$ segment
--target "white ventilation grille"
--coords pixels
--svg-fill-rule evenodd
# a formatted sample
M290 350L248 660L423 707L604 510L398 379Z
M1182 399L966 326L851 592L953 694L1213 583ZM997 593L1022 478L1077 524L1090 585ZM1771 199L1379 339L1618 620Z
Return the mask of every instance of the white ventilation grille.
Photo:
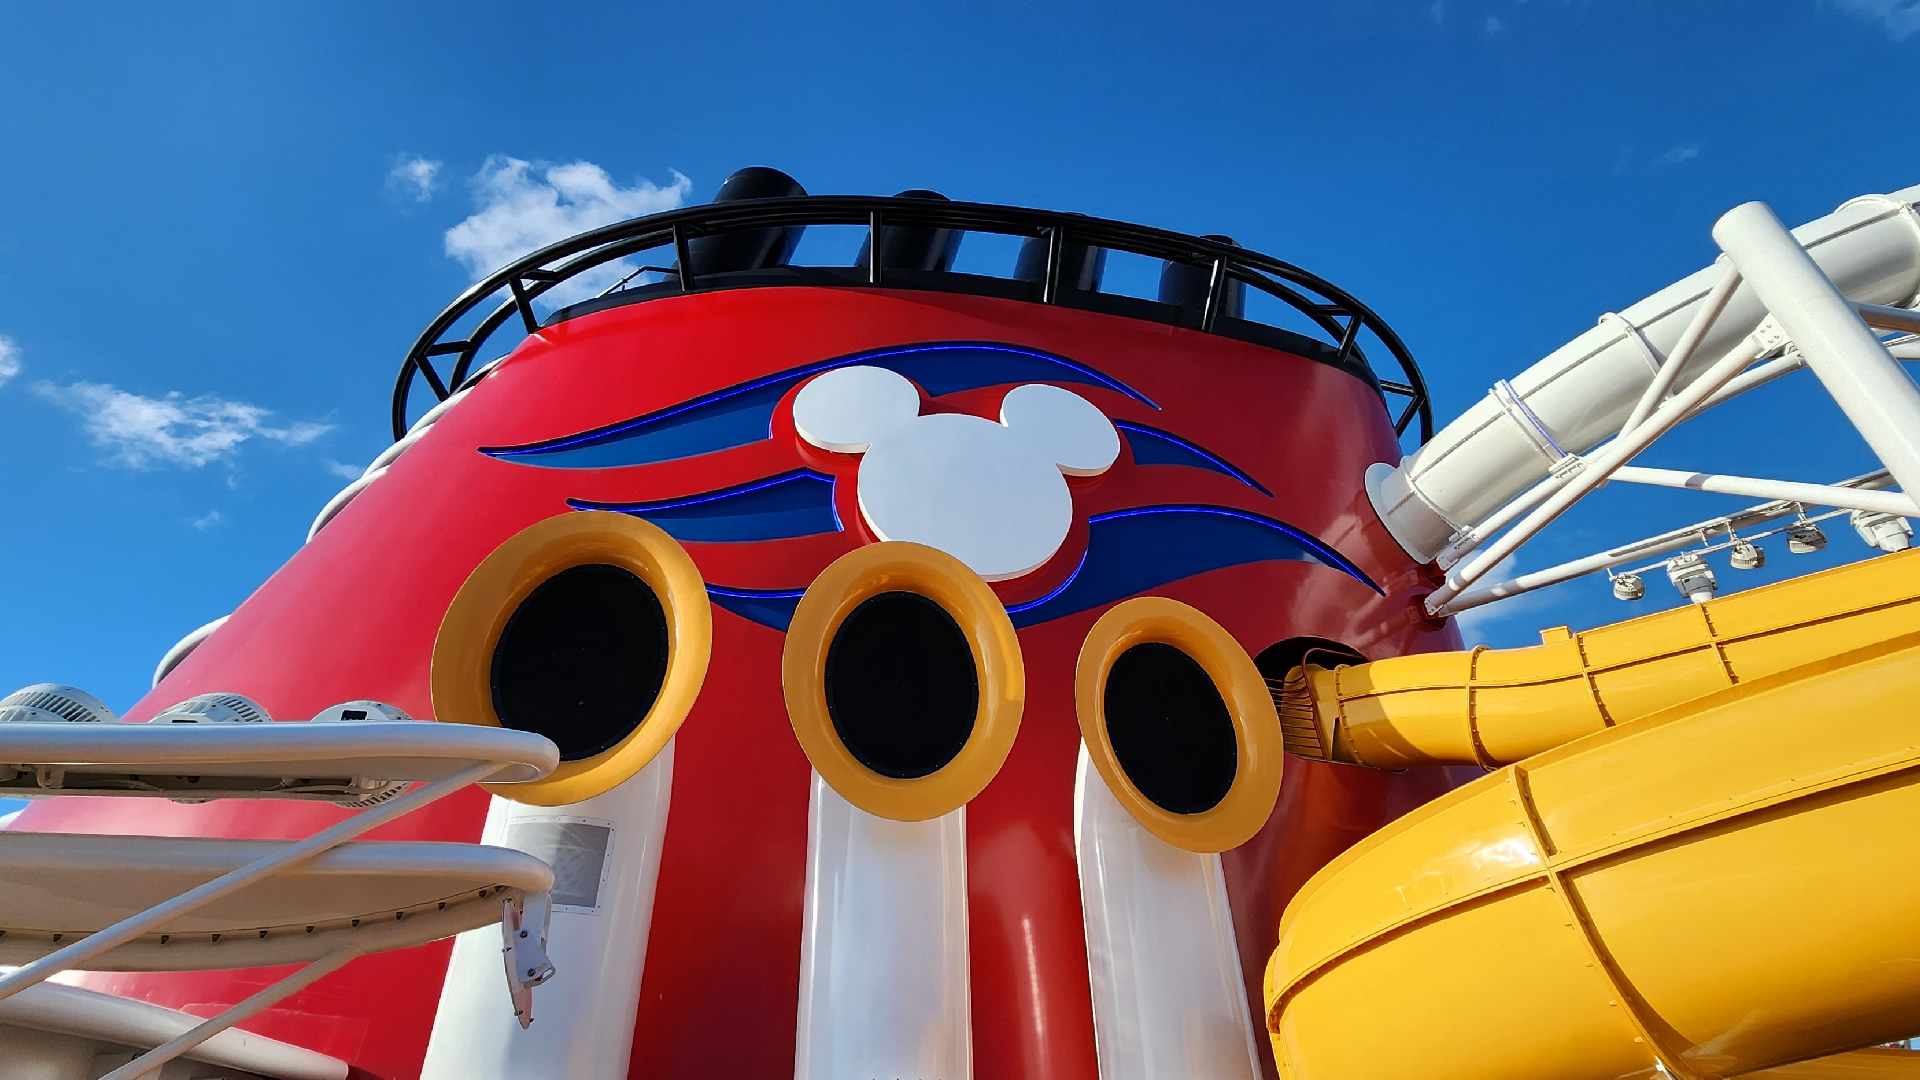
M59 684L41 683L22 688L0 700L0 722L64 722L87 723L113 722L117 717L106 705L91 695L74 687Z
M195 696L168 708L151 718L150 723L257 723L268 722L272 719L261 706L245 696L231 693L209 693Z
M551 900L556 910L591 912L599 908L613 830L612 824L581 821L529 820L509 823L505 846L530 854L549 864L555 873Z

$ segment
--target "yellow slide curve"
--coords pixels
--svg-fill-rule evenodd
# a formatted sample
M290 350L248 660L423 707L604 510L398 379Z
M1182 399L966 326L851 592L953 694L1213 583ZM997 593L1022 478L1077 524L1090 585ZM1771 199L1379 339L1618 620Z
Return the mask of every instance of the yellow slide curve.
M1280 693L1291 750L1385 769L1472 761L1499 769L1376 832L1317 873L1289 905L1266 977L1267 1021L1283 1076L1296 1080L1603 1080L1666 1075L1700 1080L1756 1073L1778 1080L1920 1075L1920 1053L1858 1050L1920 1033L1920 551L1881 558L1524 649L1401 658L1331 670L1297 669Z

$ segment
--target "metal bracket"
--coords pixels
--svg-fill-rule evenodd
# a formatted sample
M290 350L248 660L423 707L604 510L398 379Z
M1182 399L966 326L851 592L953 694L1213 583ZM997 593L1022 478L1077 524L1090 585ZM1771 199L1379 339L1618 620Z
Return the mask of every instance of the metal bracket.
M515 1016L523 1030L532 1024L532 990L555 975L555 968L546 951L548 928L551 912L551 893L527 897L525 904L510 898L503 902L502 932L504 965Z

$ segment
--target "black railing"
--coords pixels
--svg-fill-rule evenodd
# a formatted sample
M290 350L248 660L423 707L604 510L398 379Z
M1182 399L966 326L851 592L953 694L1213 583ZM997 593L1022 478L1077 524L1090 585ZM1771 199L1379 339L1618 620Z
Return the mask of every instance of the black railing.
M1068 254L1098 247L1197 268L1207 276L1204 304L1188 321L1198 331L1259 339L1246 331L1266 325L1222 315L1232 281L1277 298L1307 319L1328 341L1317 346L1328 362L1362 372L1384 395L1405 402L1390 412L1396 433L1403 434L1417 417L1422 444L1433 435L1432 409L1424 381L1408 350L1391 328L1369 308L1327 281L1286 262L1213 239L1078 215L984 204L863 196L810 196L700 205L609 225L548 246L518 260L471 287L436 317L415 342L400 369L392 401L392 423L396 440L406 434L412 385L421 380L441 402L473 376L474 359L492 335L517 314L528 334L542 328L532 302L559 284L593 269L658 248L672 265L635 269L608 291L627 289L637 276L650 270L666 280L632 288L634 300L738 285L839 283L871 286L975 291L995 280L968 274L890 271L877 256L858 268L791 268L787 273L701 274L689 245L691 240L728 232L826 225L867 226L870 252L884 252L887 228L930 228L1045 239L1046 263L1043 279L1026 287L1007 279L1001 294L1048 304L1099 308L1104 294L1091 294L1062 285L1062 264ZM1383 378L1358 338L1369 330L1399 368ZM462 336L450 337L456 327L497 295L501 301ZM1117 297L1135 305L1127 314L1174 307ZM1142 315L1162 321L1181 322L1175 316ZM434 360L451 358L444 374Z

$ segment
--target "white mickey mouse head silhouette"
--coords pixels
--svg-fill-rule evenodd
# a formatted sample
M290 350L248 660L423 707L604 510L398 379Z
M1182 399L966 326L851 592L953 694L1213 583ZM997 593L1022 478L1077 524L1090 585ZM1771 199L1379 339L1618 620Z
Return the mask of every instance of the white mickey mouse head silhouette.
M919 542L953 555L989 581L1025 575L1047 562L1064 541L1073 521L1073 504L1063 475L1092 476L1106 471L1117 458L1120 443L1112 423L1096 406L1070 391L1046 384L1023 384L1005 395L999 422L964 414L919 415L919 392L907 378L885 368L854 366L830 370L806 384L793 401L796 428L807 442L830 451L864 455L857 471L857 501L866 522L881 539Z

